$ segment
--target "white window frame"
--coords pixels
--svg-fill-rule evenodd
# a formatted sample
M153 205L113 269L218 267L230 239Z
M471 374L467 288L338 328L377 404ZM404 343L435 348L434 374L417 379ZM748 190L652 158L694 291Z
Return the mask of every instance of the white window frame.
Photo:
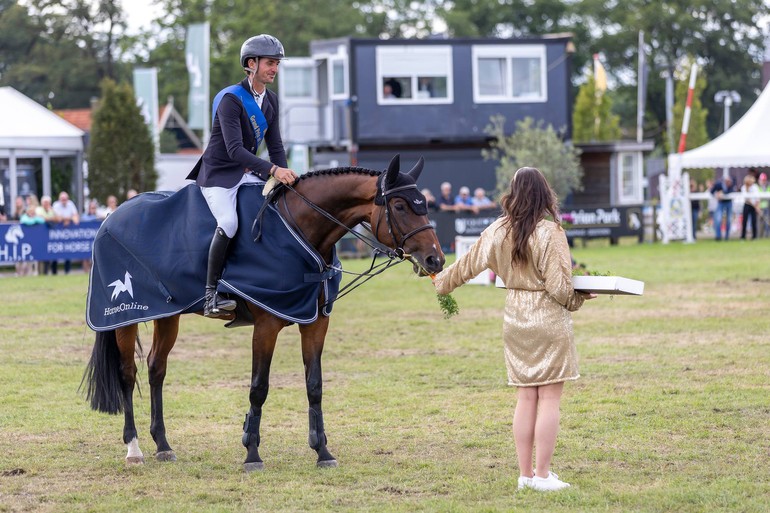
M392 46L388 45L376 47L376 93L378 105L424 105L447 104L453 103L453 50L451 45L404 45ZM421 54L426 55L432 60L437 58L437 54L441 54L441 60L433 61L433 65L443 66L446 71L446 75L418 69L410 69L406 65L396 73L392 73L385 69L384 60L393 58L397 59L403 55L418 56ZM394 76L411 77L411 98L383 98L383 87L384 77ZM418 77L446 77L447 85L447 97L419 97L418 92Z
M617 192L618 204L624 205L627 204L638 204L643 201L642 162L643 161L641 152L633 151L628 152L618 152L617 157ZM633 192L629 195L624 193L624 186L626 182L624 175L624 158L630 156L632 159Z
M344 54L328 55L328 84L329 96L331 100L346 100L349 96L349 85L348 62L347 55ZM335 63L342 63L343 71L343 93L334 93L334 73Z
M279 80L286 80L285 75L285 71L288 69L310 69L310 92L308 95L300 96L294 96L284 95L287 100L299 102L304 101L316 101L318 96L316 81L317 81L316 68L313 62L309 61L307 62L303 62L298 65L292 66L291 64L283 63L284 69L279 71Z
M472 52L473 98L475 103L544 103L548 101L547 62L545 45L473 45ZM513 58L539 58L541 63L540 68L541 94L537 96L515 97L513 93L513 69L512 62ZM478 62L480 58L487 58L504 59L506 63L506 90L504 95L480 95Z

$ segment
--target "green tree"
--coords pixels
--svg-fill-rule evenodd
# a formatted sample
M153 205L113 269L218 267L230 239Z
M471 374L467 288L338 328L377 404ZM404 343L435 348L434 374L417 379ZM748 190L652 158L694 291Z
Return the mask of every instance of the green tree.
M88 153L89 173L88 182L91 195L104 203L110 194L124 198L127 190L132 188L141 191L154 190L157 178L157 173L154 167L154 147L150 132L136 102L133 90L128 84L117 84L110 79L106 79L101 83L102 94L100 102L93 115L90 145Z
M707 86L707 81L700 70L697 74L691 108L691 112L685 149L689 150L700 146L708 142L709 138L706 127L707 123L708 110L703 107L701 97ZM690 77L690 66L678 72L675 92L675 102L673 112L673 140L676 146L671 148L666 147L667 153L673 153L677 152L682 129L684 114L688 93Z
M105 77L115 77L127 68L115 60L119 55L117 42L124 28L123 15L119 2L104 0L95 3L87 0L31 0L24 5L6 0L0 0L0 85L10 85L42 104L57 108L87 107L92 97L99 96L99 81Z
M645 31L646 51L651 69L648 83L645 119L645 131L661 140L666 128L665 75L672 73L687 55L695 55L704 65L704 74L710 78L703 99L709 104L718 90L737 90L744 99L733 111L733 118L737 119L748 109L760 90L761 61L763 45L762 32L756 28L770 13L770 3L766 0L716 0L693 2L689 0L669 0L664 3L645 0L504 0L435 0L436 10L446 21L451 36L459 37L517 37L572 31L577 52L573 57L573 84L579 83L585 67L591 63L589 49L600 49L607 59L608 69L612 69L618 85L613 92L613 110L621 116L622 129L629 133L635 133L637 84L638 30ZM708 131L713 137L721 131L719 110L711 109L708 118Z
M572 146L564 143L557 132L549 125L544 128L542 122L535 123L531 116L517 122L515 133L506 136L504 116L497 115L490 118L490 123L485 130L492 138L490 150L482 150L482 156L486 159L500 160L496 172L497 193L501 195L507 191L511 180L516 170L521 167L528 166L535 167L541 171L562 201L572 190L582 190L581 182L583 174L579 159L580 151Z
M621 135L619 124L619 116L611 113L612 101L607 91L597 91L593 75L589 75L585 84L580 87L573 111L573 132L572 137L575 142L607 141L620 139Z
M770 14L770 4L764 0L711 0L707 2L684 0L667 0L663 9L661 3L647 0L582 0L577 5L586 24L597 27L597 36L593 44L595 48L601 48L608 62L608 67L616 71L615 77L636 77L638 30L644 30L647 53L651 68L647 105L658 124L651 131L661 133L666 129L664 75L674 72L689 55L696 56L702 65L700 73L710 78L701 98L710 105L716 91L725 89L738 91L745 100L732 112L735 120L752 104L760 87L761 61L763 45L762 34L757 28L759 21ZM720 132L719 112L714 111L708 117L708 131L713 137ZM624 90L634 104L635 88L629 88Z

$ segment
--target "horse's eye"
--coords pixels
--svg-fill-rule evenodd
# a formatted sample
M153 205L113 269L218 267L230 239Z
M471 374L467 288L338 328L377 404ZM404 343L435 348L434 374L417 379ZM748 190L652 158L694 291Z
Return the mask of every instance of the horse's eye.
M403 202L401 201L396 201L394 205L395 210L401 212L405 210L405 206Z

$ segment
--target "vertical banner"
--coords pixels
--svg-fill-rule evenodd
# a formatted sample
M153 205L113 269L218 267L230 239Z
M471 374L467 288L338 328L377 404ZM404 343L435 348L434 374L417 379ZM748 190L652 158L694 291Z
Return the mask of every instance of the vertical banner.
M137 103L144 118L150 130L154 144L156 153L159 153L159 135L158 128L159 114L158 97L157 74L157 68L136 68L133 73L133 85Z
M648 79L649 69L646 63L646 58L644 40L644 32L639 30L638 39L638 64L637 87L637 142L641 143L643 139L644 116L646 105L647 83Z
M207 143L210 126L209 113L210 104L209 93L209 22L188 25L187 31L185 55L186 64L189 76L188 117L188 124L191 128L203 130L203 144Z

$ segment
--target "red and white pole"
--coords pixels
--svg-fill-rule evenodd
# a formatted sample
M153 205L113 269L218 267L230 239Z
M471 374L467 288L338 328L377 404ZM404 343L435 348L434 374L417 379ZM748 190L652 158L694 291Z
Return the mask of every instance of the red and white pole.
M679 143L678 152L680 154L684 152L691 114L691 106L694 93L694 89L696 81L697 71L697 64L693 63L691 69L688 91L683 119L682 130Z

